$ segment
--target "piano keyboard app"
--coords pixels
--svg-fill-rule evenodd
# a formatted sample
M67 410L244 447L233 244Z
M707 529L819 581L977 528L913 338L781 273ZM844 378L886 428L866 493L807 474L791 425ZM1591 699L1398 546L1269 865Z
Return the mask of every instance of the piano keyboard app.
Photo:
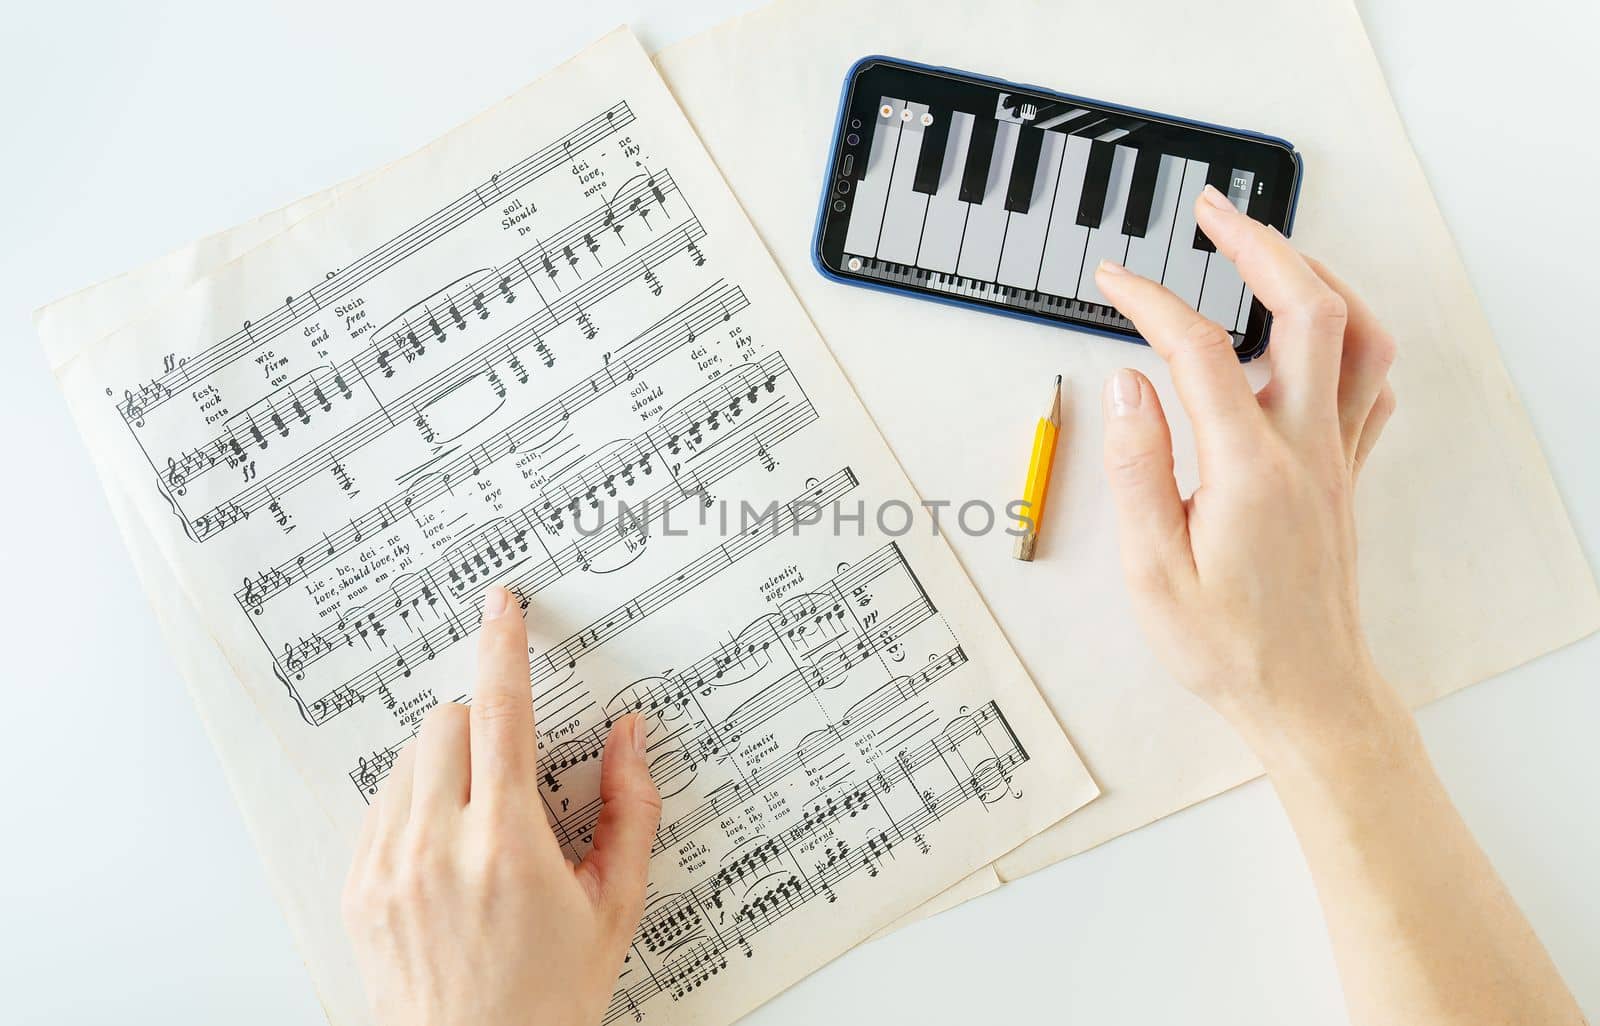
M834 277L1022 313L1138 339L1132 324L1111 308L1093 280L1099 262L1110 259L1165 285L1201 313L1230 330L1241 358L1250 359L1264 349L1268 317L1238 273L1195 226L1194 204L1209 183L1252 217L1286 231L1298 179L1298 161L1286 142L1018 88L877 58L857 66L848 85L817 241L819 260Z

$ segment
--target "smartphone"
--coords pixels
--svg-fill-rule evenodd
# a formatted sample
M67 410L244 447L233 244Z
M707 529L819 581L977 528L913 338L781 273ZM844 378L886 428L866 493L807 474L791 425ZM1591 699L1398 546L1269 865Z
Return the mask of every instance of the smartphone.
M880 55L859 60L847 73L815 234L813 259L821 273L840 282L891 291L1142 341L1132 324L1111 307L1094 282L1095 267L1106 258L1163 283L1191 306L1231 331L1240 360L1251 360L1266 348L1270 317L1234 268L1195 227L1194 202L1205 185L1212 184L1248 215L1289 235L1303 168L1299 154L1282 139Z

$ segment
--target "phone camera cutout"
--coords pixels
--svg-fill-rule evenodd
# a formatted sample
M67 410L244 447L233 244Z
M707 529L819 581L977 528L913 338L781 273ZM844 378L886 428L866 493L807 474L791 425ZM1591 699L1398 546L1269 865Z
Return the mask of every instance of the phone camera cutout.
M861 121L858 117L857 119L852 119L849 126L853 129L859 129L861 126Z
M853 147L859 144L860 140L859 134L851 133L846 138L847 145Z
M832 206L835 212L842 213L846 210L847 204L842 200L835 200Z
M847 179L840 179L836 185L836 191L841 195L849 193L850 183Z

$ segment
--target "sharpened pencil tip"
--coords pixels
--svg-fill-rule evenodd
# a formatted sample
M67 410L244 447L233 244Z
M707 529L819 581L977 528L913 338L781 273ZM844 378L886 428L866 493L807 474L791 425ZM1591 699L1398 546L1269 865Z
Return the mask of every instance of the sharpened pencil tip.
M1058 374L1055 378L1055 384L1058 388L1061 386L1063 379L1062 375Z

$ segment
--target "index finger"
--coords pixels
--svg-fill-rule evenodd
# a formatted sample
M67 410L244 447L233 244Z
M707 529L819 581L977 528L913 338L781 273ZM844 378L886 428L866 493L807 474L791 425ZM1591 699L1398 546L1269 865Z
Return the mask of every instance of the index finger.
M536 786L537 759L535 721L532 705L526 628L520 605L505 588L492 587L486 591L478 647L478 680L470 709L471 801L508 794L520 797Z
M1202 316L1166 287L1107 260L1097 270L1095 281L1103 293L1167 363L1183 405L1193 423L1202 474L1228 451L1243 448L1262 421L1262 411L1234 351L1232 337L1225 329Z

